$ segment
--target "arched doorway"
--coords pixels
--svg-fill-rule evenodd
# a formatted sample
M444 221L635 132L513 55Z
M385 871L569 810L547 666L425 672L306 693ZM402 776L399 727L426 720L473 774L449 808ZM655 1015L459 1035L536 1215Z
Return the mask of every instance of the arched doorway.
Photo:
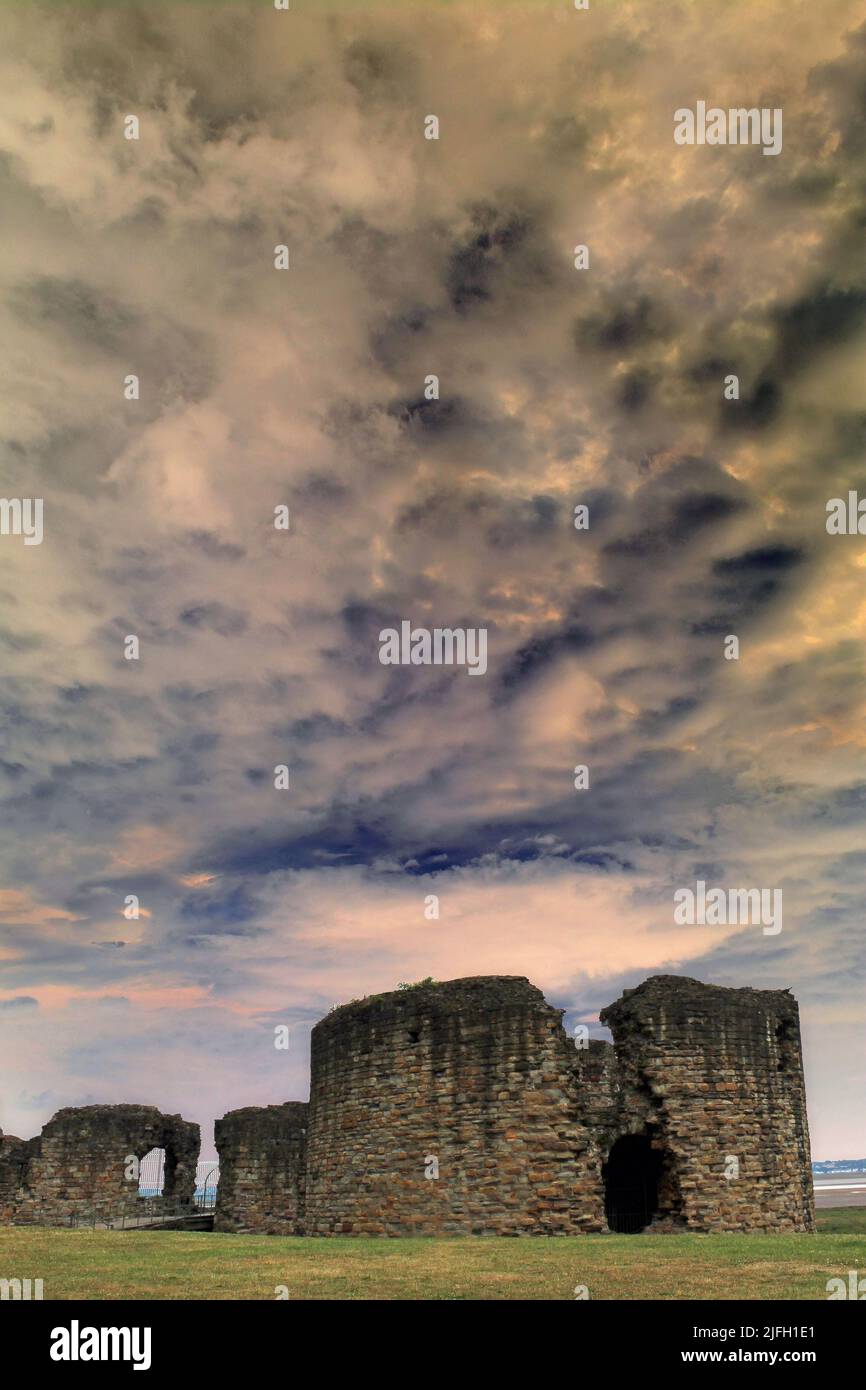
M658 1188L663 1159L663 1151L652 1148L649 1134L623 1136L614 1143L602 1170L605 1193L605 1212L608 1225L612 1231L623 1233L638 1233L646 1228L658 1210Z
M139 1164L139 1175L138 1196L146 1198L150 1198L163 1195L164 1191L166 1175L166 1150L161 1147L155 1147L142 1157Z

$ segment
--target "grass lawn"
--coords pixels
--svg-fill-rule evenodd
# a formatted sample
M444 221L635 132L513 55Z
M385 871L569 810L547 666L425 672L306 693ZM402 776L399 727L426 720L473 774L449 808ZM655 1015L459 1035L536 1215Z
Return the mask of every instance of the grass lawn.
M856 1269L866 1276L866 1207L830 1209L819 1213L819 1235L755 1235L615 1236L426 1239L298 1238L175 1232L115 1232L15 1227L0 1228L0 1277L43 1278L45 1299L275 1299L277 1286L286 1285L291 1299L413 1299L432 1300L573 1299L576 1284L586 1285L594 1299L826 1299L826 1280Z

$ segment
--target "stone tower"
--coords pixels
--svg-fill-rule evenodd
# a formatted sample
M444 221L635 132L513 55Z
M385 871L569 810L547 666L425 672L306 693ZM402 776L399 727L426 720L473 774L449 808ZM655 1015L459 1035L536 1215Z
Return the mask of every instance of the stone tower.
M334 1010L313 1029L310 1103L233 1112L217 1128L222 1163L217 1228L291 1231L313 1235L562 1234L598 1231L810 1231L815 1225L797 1004L789 992L722 988L675 976L656 976L629 992L600 1014L615 1038L578 1050L563 1032L561 1015L528 980L518 977L480 977L423 985L358 1001Z
M563 1030L561 1013L524 977L481 977L418 985L356 1001L333 1011L313 1028L310 1100L234 1110L215 1125L221 1172L215 1217L216 1230L319 1235L570 1234L607 1231L811 1231L815 1219L797 1001L786 991L725 988L665 974L646 980L600 1013L615 1039L577 1048ZM192 1206L199 1127L148 1106L95 1106L59 1111L38 1137L25 1141L0 1134L0 1221L62 1224L77 1214L110 1222L141 1211L138 1182L128 1162L155 1147L165 1150L164 1208Z
M312 1034L310 1120L307 1159L307 1232L311 1234L515 1234L603 1229L604 1215L596 1176L599 1158L592 1135L579 1123L574 1051L563 1032L561 1016L527 980L516 976L463 979L385 994L339 1008L315 1026Z
M659 1162L657 1221L680 1229L798 1231L814 1229L811 1165L797 1002L789 992L715 987L685 977L655 976L624 995L599 1015L614 1033L616 1066L610 1132L631 1136L634 1153L639 1135L649 1142Z

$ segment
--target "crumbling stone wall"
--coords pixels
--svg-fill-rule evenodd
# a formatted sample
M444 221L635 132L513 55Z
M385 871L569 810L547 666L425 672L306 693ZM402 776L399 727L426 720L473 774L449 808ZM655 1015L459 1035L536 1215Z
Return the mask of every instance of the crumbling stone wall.
M657 975L625 994L599 1016L614 1033L616 1056L612 1111L605 1135L647 1133L663 1159L658 1221L664 1228L709 1231L813 1231L814 1208L798 1010L791 992L716 987L683 977Z
M307 1114L308 1103L291 1102L283 1105L234 1110L215 1123L215 1139L220 1158L220 1170L214 1229L220 1231L252 1230L275 1234L302 1234L304 1229Z
M523 977L479 977L425 985L355 1001L331 1013L312 1030L311 1101L232 1111L216 1124L221 1171L215 1229L322 1235L552 1234L623 1229L726 1231L808 1231L814 1229L811 1167L797 1004L789 992L723 988L676 976L655 976L624 995L600 1014L615 1039L576 1049L562 1028L562 1015ZM59 1111L35 1140L0 1135L0 1221L64 1224L74 1214L107 1220L139 1210L138 1183L125 1177L128 1158L165 1148L164 1203L193 1202L199 1127L145 1106L93 1106ZM615 1185L625 1190L637 1171L653 1204L637 1228L618 1224L624 1209L612 1206Z
M29 1152L28 1142L11 1135L4 1135L0 1130L0 1224L8 1224L12 1222L23 1172Z
M484 977L413 988L359 1001L334 1011L313 1029L306 1227L308 1234L479 1234L566 1233L604 1229L604 1214L598 1182L598 1155L592 1136L580 1122L575 1050L562 1029L561 1016L527 980L517 977Z
M811 1230L815 1224L797 1006L789 992L724 989L677 976L655 976L602 1013L615 1038L577 1050L563 1032L561 1016L525 978L472 978L374 996L335 1010L313 1029L310 1105L233 1112L217 1128L223 1173L217 1210L220 1229L288 1230L310 1234L538 1234L604 1230L618 1143L643 1145L652 1156L653 1230Z
M130 1156L140 1159L154 1147L165 1149L163 1203L173 1205L183 1202L192 1205L200 1138L198 1125L183 1121L179 1115L165 1115L153 1106L117 1105L60 1109L37 1136L11 1151L7 1171L7 1209L13 1222L45 1225L64 1224L74 1215L102 1220L137 1214L140 1209L137 1178L125 1176ZM8 1169L15 1164L14 1185Z

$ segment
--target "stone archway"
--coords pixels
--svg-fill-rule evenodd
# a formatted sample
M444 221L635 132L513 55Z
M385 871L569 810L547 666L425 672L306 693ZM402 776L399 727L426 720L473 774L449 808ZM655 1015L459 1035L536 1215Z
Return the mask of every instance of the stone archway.
M602 1169L605 1198L605 1214L610 1231L622 1233L637 1233L645 1229L659 1212L659 1188L664 1162L664 1151L653 1147L649 1133L622 1136L614 1142Z
M138 1196L145 1198L160 1197L164 1195L166 1180L167 1156L165 1147L158 1146L152 1148L140 1158L139 1167Z

